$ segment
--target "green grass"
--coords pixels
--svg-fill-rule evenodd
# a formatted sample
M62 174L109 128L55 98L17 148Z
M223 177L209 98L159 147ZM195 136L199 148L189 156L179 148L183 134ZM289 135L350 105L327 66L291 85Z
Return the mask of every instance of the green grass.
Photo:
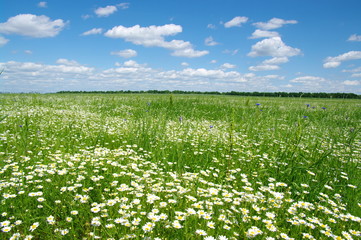
M241 239L249 238L260 239L359 239L361 218L361 164L361 104L360 100L213 96L193 95L161 95L139 94L132 95L70 94L1 94L0 99L0 205L1 239L28 239L32 236L36 239Z

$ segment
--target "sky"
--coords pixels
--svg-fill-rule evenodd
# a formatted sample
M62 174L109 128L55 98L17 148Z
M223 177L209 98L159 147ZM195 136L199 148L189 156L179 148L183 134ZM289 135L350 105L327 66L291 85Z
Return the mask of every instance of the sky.
M107 0L50 0L46 1L22 0L0 0L0 72L0 92L34 92L45 93L61 91L159 90L265 92L344 92L361 94L361 0L355 0L131 0L127 1Z

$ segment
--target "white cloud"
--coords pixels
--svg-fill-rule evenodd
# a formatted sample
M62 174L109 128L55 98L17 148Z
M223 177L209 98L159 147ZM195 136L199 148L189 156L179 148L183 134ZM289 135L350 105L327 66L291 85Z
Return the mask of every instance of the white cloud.
M77 61L73 60L70 60L61 58L57 60L56 63L61 65L72 66L81 66Z
M323 67L326 68L335 68L341 65L341 62L329 61L331 62L327 62L323 64Z
M129 8L130 3L119 3L121 4L117 4L117 8L118 7L122 9L126 9Z
M126 49L124 50L123 50L115 52L111 52L111 55L117 55L121 57L128 58L134 57L137 56L137 52L135 50L131 49Z
M256 29L252 34L251 39L262 38L268 38L275 37L279 37L279 33L278 32L262 30L258 29Z
M356 78L361 78L361 73L353 73L351 76L351 77Z
M361 35L358 35L355 34L351 35L348 39L348 41L361 41Z
M85 20L86 20L92 17L91 15L87 14L80 16Z
M357 80L354 81L348 80L344 81L343 80L342 84L350 86L357 86L361 84L361 81L357 81Z
M2 91L23 92L29 92L33 91L38 92L49 92L67 89L74 87L74 84L79 84L79 88L84 87L80 82L90 78L94 73L94 69L81 65L75 65L61 64L61 62L66 63L66 60L59 60L60 64L52 65L29 62L21 62L11 61L3 63L0 63L0 68L5 68L4 78L2 81Z
M94 28L81 34L82 35L84 36L91 35L101 34L103 30L102 28Z
M38 7L45 8L47 7L47 2L43 1L38 3Z
M192 44L189 42L181 40L177 40L165 41L164 37L168 36L172 36L181 32L182 32L182 28L180 25L170 24L160 26L156 26L142 27L138 25L131 27L117 26L107 31L104 35L111 38L122 38L126 41L131 42L134 44L149 47L160 47L168 49L173 50L172 56L193 57L198 57L203 56L209 53L208 51L198 51L194 50Z
M20 14L10 18L4 23L0 23L0 33L9 34L14 34L32 37L36 38L53 37L57 35L64 27L66 24L62 19L58 19L53 21L51 21L49 17L43 15L39 16L34 15L30 14Z
M342 70L342 72L349 72L353 73L357 72L361 72L361 67L357 67L357 68L346 70Z
M210 46L214 46L220 44L218 42L214 41L213 37L209 36L211 37L207 37L205 40L205 45Z
M190 64L186 62L182 62L181 65L181 66L188 67L189 65Z
M291 80L290 81L290 82L297 83L302 83L308 85L316 84L317 83L324 82L327 80L321 77L311 76L304 76L302 77L298 77Z
M235 17L231 20L225 23L224 22L224 26L227 28L234 27L240 27L241 25L242 24L247 22L248 20L248 18L243 16L241 17L242 16L238 16L236 17Z
M221 68L224 69L230 69L235 68L238 66L229 63L225 63L221 65Z
M216 29L216 26L213 24L209 24L208 23L207 28L212 29Z
M160 26L154 26L154 25L147 27L142 27L138 25L131 27L125 27L121 25L114 27L106 32L105 36L113 38L122 38L129 42L139 45L150 46L161 46L166 43L164 39L165 36L171 36L182 32L182 28L180 25L170 24Z
M348 52L335 57L328 57L325 59L325 63L323 65L324 68L335 68L342 64L340 63L344 61L345 61L361 59L361 51L350 51Z
M239 49L231 50L227 49L221 52L227 54L236 55L238 53Z
M94 11L97 16L100 17L107 17L112 14L116 12L117 11L117 7L112 5L111 5L104 7L100 7L98 8Z
M265 64L269 64L276 65L286 63L289 61L287 57L273 57L275 58L268 59L262 62Z
M252 46L252 51L247 55L253 57L262 56L283 57L288 57L298 55L301 53L300 49L290 47L285 44L280 37L271 37L273 38L268 38L258 42Z
M31 50L25 50L24 53L29 54L29 55L33 53Z
M285 78L279 75L268 75L262 76L251 73L242 74L237 71L227 71L220 69L188 68L181 70L169 70L155 69L132 60L126 61L122 63L115 63L116 67L105 69L107 70L96 69L86 66L73 60L63 59L58 59L57 64L43 64L31 62L17 62L13 61L5 62L0 62L0 69L7 69L1 76L2 80L1 92L51 92L65 90L94 91L125 90L141 90L158 89L200 91L289 91L333 92L339 91L360 93L360 87L361 82L351 81L328 81L322 78L311 76L306 76L293 79L294 85L287 81L281 86L273 85L280 80Z
M199 51L195 50L190 46L185 48L176 50L171 54L172 56L183 57L193 58L197 57L201 57L208 54L210 52L206 51Z
M263 71L278 70L280 69L279 64L287 63L289 61L287 57L276 57L269 59L265 60L260 64L256 66L252 66L248 68L251 71Z
M267 71L274 70L278 70L281 68L277 65L263 64L259 64L261 65L254 66L250 66L248 69L251 71Z
M8 43L9 41L9 40L1 36L0 37L0 47L1 47Z
M295 20L285 20L277 18L273 18L266 22L259 22L252 24L254 25L258 28L265 30L267 30L276 29L281 27L286 24L295 24L298 22Z

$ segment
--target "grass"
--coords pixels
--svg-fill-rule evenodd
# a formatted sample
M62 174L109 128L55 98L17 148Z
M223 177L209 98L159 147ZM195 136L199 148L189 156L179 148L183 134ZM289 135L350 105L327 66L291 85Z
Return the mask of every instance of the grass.
M188 95L167 95L35 94L1 94L0 99L0 191L1 195L0 214L1 229L0 239L242 239L360 239L361 193L360 161L361 145L361 104L359 100L306 99Z

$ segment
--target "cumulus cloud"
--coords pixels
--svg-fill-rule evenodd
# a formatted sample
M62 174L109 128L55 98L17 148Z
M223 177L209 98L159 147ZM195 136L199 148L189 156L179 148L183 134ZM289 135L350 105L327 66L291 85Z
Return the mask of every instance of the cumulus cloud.
M351 76L351 77L356 78L361 78L361 73L353 73Z
M279 64L287 63L289 61L287 57L276 57L269 59L265 60L260 64L256 66L253 66L249 67L249 70L252 71L263 71L278 70L280 69Z
M325 63L323 65L324 68L335 68L341 65L342 62L345 61L361 59L361 51L350 51L348 52L335 57L328 57L325 59Z
M74 60L70 60L62 58L61 58L57 60L56 63L61 65L72 66L81 66L78 62Z
M43 15L39 16L31 14L20 14L10 18L5 23L0 23L0 33L9 34L15 34L20 35L37 38L53 37L57 35L64 28L66 24L62 19L58 19L53 21L48 17Z
M248 17L240 16L236 16L238 17L235 17L231 20L225 23L224 22L224 27L228 28L233 27L240 27L241 25L242 24L247 22L248 21Z
M295 24L298 22L295 20L285 20L278 18L273 18L266 22L259 22L252 24L258 28L265 30L267 30L276 29L281 27L286 24Z
M130 3L119 3L121 4L117 4L117 8L118 7L122 9L126 9L129 8Z
M310 85L321 82L325 82L327 80L321 77L311 76L301 76L303 77L298 77L291 80L290 81L290 82L295 83L301 83L305 84Z
M121 38L125 40L134 44L149 47L160 47L168 49L173 50L172 56L193 57L199 57L208 54L208 51L200 51L194 50L192 45L189 41L177 40L165 41L165 36L172 36L181 32L182 32L182 27L179 25L171 24L167 24L162 26L156 26L142 27L138 25L131 27L117 26L107 31L104 35L111 38Z
M42 8L46 8L47 6L47 2L43 1L38 3L38 7Z
M361 72L361 67L359 67L352 69L342 70L342 72L349 72L353 73L357 72Z
M263 38L279 37L279 33L278 32L262 30L258 29L257 29L252 33L252 37L251 35L250 39Z
M209 36L211 37L207 37L205 40L205 45L210 46L214 46L220 44L218 42L214 41L213 37Z
M361 41L361 35L358 35L355 34L351 35L348 39L348 41Z
M227 63L225 63L221 65L221 68L224 69L230 69L238 67L237 66L233 64Z
M285 44L280 37L271 37L273 38L268 38L258 42L252 46L252 51L247 55L253 57L262 56L283 57L289 57L293 56L298 55L301 53L300 49L290 47Z
M248 69L251 71L267 71L274 70L278 70L281 68L277 65L265 64L259 64L261 65L254 66L250 66Z
M176 50L172 53L171 54L172 56L183 57L193 58L197 57L201 57L208 54L210 52L206 51L201 51L195 50L190 46L185 48Z
M1 47L8 43L9 41L9 40L1 36L0 37L0 47Z
M97 16L100 17L107 17L109 16L117 11L117 7L112 5L111 5L104 7L100 7L98 8L94 11Z
M115 55L125 58L129 58L137 56L137 52L135 50L131 49L124 49L126 50L116 51L111 52L111 55Z
M94 28L81 34L82 35L84 36L91 35L101 34L103 30L102 28Z
M343 80L342 84L350 86L357 86L361 84L361 81L357 81L357 80L354 81L348 80L344 81Z
M280 87L274 85L274 82L284 79L284 76L276 75L267 75L263 76L252 73L243 74L237 71L231 70L196 68L187 68L180 70L169 70L155 69L141 63L131 60L126 61L122 63L115 63L116 67L105 69L95 69L82 64L74 60L64 59L58 59L56 64L46 64L30 62L18 62L14 61L4 62L0 62L0 69L7 69L2 75L2 86L1 91L6 92L51 92L65 90L93 91L122 90L142 90L157 89L203 91L247 91L330 91L339 91L360 92L360 81L343 81L345 82L328 81L322 78L311 76L306 76L293 79L294 85L287 83Z

